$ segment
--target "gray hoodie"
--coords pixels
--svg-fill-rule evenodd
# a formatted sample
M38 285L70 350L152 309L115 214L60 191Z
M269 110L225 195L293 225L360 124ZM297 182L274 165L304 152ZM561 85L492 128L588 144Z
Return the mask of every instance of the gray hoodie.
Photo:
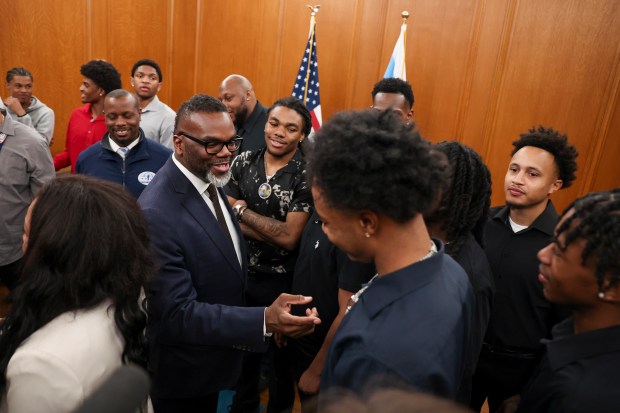
M49 146L53 138L54 126L54 111L41 102L36 97L32 96L30 105L26 110L26 114L20 118L8 108L6 108L8 113L10 114L12 118L23 124L34 128L46 141ZM0 106L5 107L5 106L0 100Z

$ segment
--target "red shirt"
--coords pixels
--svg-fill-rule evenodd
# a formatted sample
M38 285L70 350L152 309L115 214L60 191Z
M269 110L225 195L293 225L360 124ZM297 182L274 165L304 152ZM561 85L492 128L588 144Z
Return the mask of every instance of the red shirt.
M100 141L103 136L107 131L103 114L101 114L96 118L92 120L91 103L85 105L77 108L72 112L68 125L65 150L55 155L53 160L56 171L71 165L71 173L74 173L75 164L80 153L93 144Z

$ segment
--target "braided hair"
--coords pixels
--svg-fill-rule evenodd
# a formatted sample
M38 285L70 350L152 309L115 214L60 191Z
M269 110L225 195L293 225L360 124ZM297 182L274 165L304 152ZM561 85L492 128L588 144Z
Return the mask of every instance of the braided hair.
M484 245L483 234L484 226L486 222L491 201L491 174L479 155L473 149L455 141L443 141L434 146L446 155L452 170L452 176L450 184L444 190L441 203L436 213L441 221L441 230L446 233L446 252L453 257L457 256L465 242L467 236L470 231L478 243L482 246Z
M566 232L564 244L559 246L563 251L573 242L578 239L584 239L586 243L582 252L582 265L586 265L586 261L592 256L596 257L595 274L600 291L604 290L605 277L608 277L609 287L615 286L620 280L620 187L609 191L591 193L578 199L568 206L563 213L563 217L572 210L573 214L567 217L556 230L556 239L561 233Z

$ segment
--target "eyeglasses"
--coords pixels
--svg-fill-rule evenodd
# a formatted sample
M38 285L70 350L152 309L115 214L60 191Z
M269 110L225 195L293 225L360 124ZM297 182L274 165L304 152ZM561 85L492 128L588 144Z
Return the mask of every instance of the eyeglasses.
M183 136L203 146L207 154L214 155L219 153L225 145L230 152L234 152L238 150L243 140L243 138L237 135L229 141L224 142L216 140L202 140L194 137L183 132L180 132L176 135Z

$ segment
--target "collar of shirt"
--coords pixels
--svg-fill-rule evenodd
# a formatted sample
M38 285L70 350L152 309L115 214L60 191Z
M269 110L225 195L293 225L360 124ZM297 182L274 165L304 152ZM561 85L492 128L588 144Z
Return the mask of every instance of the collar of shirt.
M433 241L437 248L437 252L428 258L409 265L401 269L377 278L372 282L372 288L367 289L361 296L360 300L368 310L368 314L371 319L385 307L394 301L431 282L441 270L444 252L444 246L442 242L434 239ZM411 271L415 271L415 277L411 277Z
M156 111L159 110L162 104L159 100L157 95L156 94L153 98L145 108L141 110L141 113L152 111Z
M78 111L82 112L83 117L88 119L92 122L104 122L105 120L104 114L102 111L98 117L94 119L93 120L91 109L92 103L88 103L78 108Z
M574 328L572 316L558 324L552 329L553 340L543 340L547 345L547 352L551 368L555 370L561 369L565 366L580 360L610 353L620 352L618 345L620 342L620 326L615 326L591 331L579 334L574 334Z
M300 165L303 165L305 162L303 157L299 149L297 149L294 155L288 162L285 166L279 169L272 177L278 176L284 173L289 173L294 174L299 173ZM255 168L265 174L265 161L266 147L260 150L252 153L251 156L250 162L253 163Z
M520 233L535 229L548 235L553 237L554 230L558 220L558 215L553 205L551 200L549 200L545 209L528 228ZM510 208L507 206L497 208L499 209L492 215L492 219L497 219L504 223L505 225L510 226L508 219Z
M108 140L108 142L110 146L112 151L116 153L120 147L114 140L109 137L109 134L107 134ZM139 143L140 139L140 133L137 138L128 145L126 146L129 151L133 148Z
M183 174L192 184L195 187L199 194L203 195L206 191L210 183L204 181L191 172L176 158L175 154L173 154L172 159L175 164Z

